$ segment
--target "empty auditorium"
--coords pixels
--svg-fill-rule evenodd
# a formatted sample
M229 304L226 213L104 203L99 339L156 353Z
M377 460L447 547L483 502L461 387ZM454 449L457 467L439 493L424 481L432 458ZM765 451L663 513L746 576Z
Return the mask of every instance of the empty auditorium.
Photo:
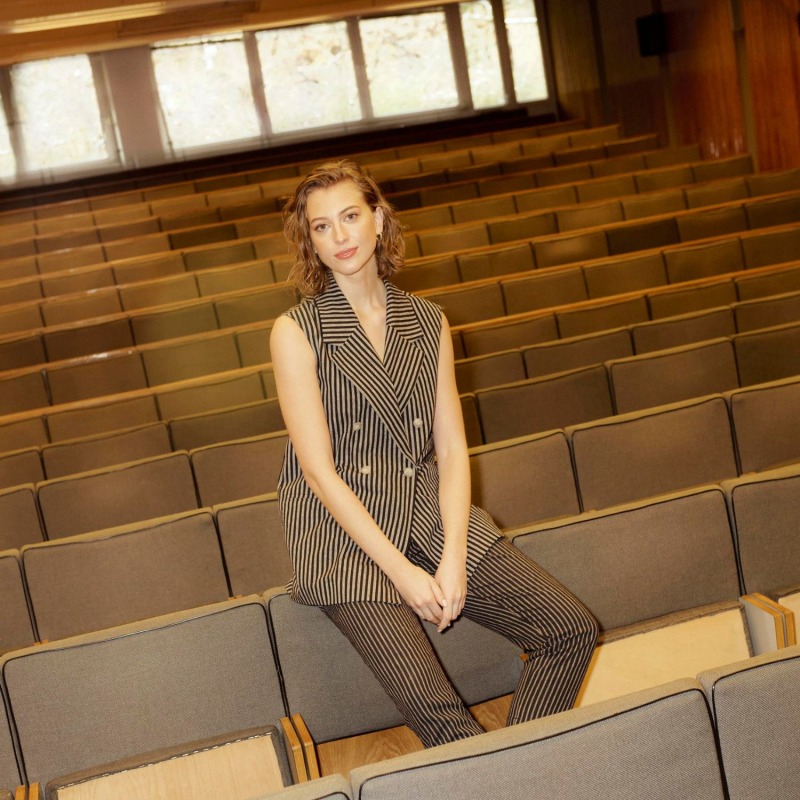
M0 800L797 800L800 792L800 653L795 612L800 613L800 0L302 0L287 7L272 0L2 0L0 21Z

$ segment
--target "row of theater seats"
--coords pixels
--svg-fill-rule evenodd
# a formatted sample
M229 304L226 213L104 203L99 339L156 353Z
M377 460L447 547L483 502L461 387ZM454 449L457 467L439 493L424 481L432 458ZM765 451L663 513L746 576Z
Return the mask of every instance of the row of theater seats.
M39 301L10 304L0 314L0 325L5 332L3 364L18 367L36 357L54 360L95 352L105 342L105 350L270 318L296 299L282 285L274 286L268 264L255 262L193 275L184 274L121 288L111 287ZM625 290L622 286L608 287L611 273L627 274L637 287L683 281L719 273L772 264L785 259L796 243L797 232L792 224L740 234L734 232L697 245L661 245L662 252L649 254L641 265L622 257L619 266L605 258L610 250L605 237L621 231L613 228L567 238L533 239L511 248L473 249L409 269L400 275L399 282L403 288L420 290L414 283L436 283L484 274L485 280L448 288L451 302L441 297L456 325L481 305L485 316L519 312L531 307L530 290L543 288L547 277L561 274L536 267L535 260L560 262L583 261L584 285L574 285L568 301ZM790 193L766 200L770 208L782 207L787 214L762 219L763 223L798 217L797 199ZM526 293L522 275L513 286L516 301L503 297L497 286L509 272L530 274L527 279L534 282ZM90 317L103 317L103 321L93 321L94 338L75 333L76 326ZM672 216L645 223L644 234L651 224L675 223ZM650 248L655 243L647 236L636 247ZM737 210L738 202L719 207L717 211ZM123 311L126 296L135 309ZM633 230L636 237L644 236L639 223ZM433 293L436 300L445 294L443 287ZM161 307L156 311L147 306L154 303Z
M575 229L589 225L681 210L730 199L742 199L752 192L773 193L792 183L792 174L776 174L761 182L728 181L716 188L715 184L727 177L739 177L752 169L749 156L717 161L683 164L670 169L616 177L613 181L566 184L551 190L520 191L477 201L467 199L405 215L413 229L406 235L407 255L410 259L433 255L452 248L451 216L468 220L455 228L462 242L460 247L494 244ZM150 261L169 256L170 247L157 247L157 242L140 235L122 243L128 251L110 254L108 259L97 259L93 248L71 248L48 253L51 263L39 263L34 259L7 258L0 263L0 273L6 278L3 294L5 302L38 302L46 309L52 306L50 322L57 321L58 305L52 297L59 294L105 288L134 279ZM236 232L226 223L227 236L222 236L215 226L197 227L185 232L193 241L173 242L172 251L181 256L176 262L192 271L227 263L258 258L275 260L276 279L285 277L287 259L279 214L236 223ZM643 194L626 198L625 206L611 202L576 209L576 202L586 203L586 196L624 196L629 181L631 194L641 189ZM667 196L651 197L654 187L640 186L643 176L660 180L666 188L703 181L682 191L669 190ZM268 227L271 235L258 235L261 231L246 226ZM687 235L692 233L690 217L685 226ZM488 226L483 221L498 218L496 223Z
M604 506L599 510L581 512L572 489L559 484L559 476L542 476L544 452L563 458L563 442L553 435L474 459L472 470L487 481L478 485L488 506L498 506L499 496L508 491L489 472L487 461L514 468L537 462L519 484L534 489L548 484L559 492L531 511L520 496L505 505L502 521L514 523L505 530L512 541L569 586L593 609L605 632L677 611L667 587L677 594L690 591L735 601L738 591L767 593L782 604L795 605L789 587L800 584L800 569L794 556L798 547L790 524L800 498L800 466L796 464L730 479L712 491L707 484ZM2 627L0 650L6 652L41 641L52 641L284 585L292 575L275 494L266 494L104 529L83 535L65 535L1 551ZM646 557L651 549L658 550L662 536L679 550L683 583L677 583L671 573L658 585L648 569L661 570L661 560ZM568 534L561 531L583 531L563 540L576 550L570 560L552 546ZM715 536L693 546L676 544L679 528L689 537ZM602 566L606 547L616 554L613 567ZM628 586L624 602L613 590L614 581ZM726 566L719 581L712 575L723 561ZM695 558L697 552L718 553L714 558ZM713 512L702 511L709 497ZM735 553L724 556L734 542Z
M616 200L597 206L506 217L458 226L421 230L413 235L414 250L428 254L462 252L466 257L435 262L435 266L423 260L417 266L412 257L403 288L416 289L498 275L502 258L510 271L519 272L566 263L570 260L599 258L649 247L692 241L701 237L798 221L797 197L787 189L783 193L745 201L735 200L706 212L677 212L649 223L622 223L608 233L608 239L554 236L560 213L589 214L581 224L576 220L572 230L601 223L604 208L620 206ZM0 286L0 299L8 308L0 317L0 329L5 335L34 328L62 325L92 317L125 313L134 314L147 307L273 285L285 278L288 259L275 256L286 245L282 242L259 262L248 243L213 248L214 261L239 264L232 276L219 268L195 269L186 274L182 259L135 261L136 270L149 266L169 275L117 285L113 266L83 269L40 279L35 277L6 282ZM772 188L793 186L797 192L797 173L775 173ZM526 241L517 251L497 247L513 240ZM682 281L680 265L670 279Z
M341 761L333 768L336 741L400 725L400 715L343 636L319 609L295 604L281 588L202 606L8 652L0 661L0 674L13 731L0 736L0 785L48 781L89 768L112 773L107 764L171 746L277 723L278 718L300 715L316 746L323 774L350 767ZM584 599L604 631L577 703L584 709L561 716L563 724L602 712L604 702L630 703L631 693L746 659L759 650L772 651L790 642L800 576L793 522L799 509L800 469L796 466L729 481L514 530L511 539ZM170 568L158 559L170 560L182 589L191 570L196 587L203 582L202 554L189 555L200 542L200 527L214 528L206 511L135 530L113 532L107 537L83 538L27 551L32 577L42 588L41 620L57 618L55 591L44 586L47 579L59 581L64 604L75 604L86 618L89 606L108 605L101 588L84 597L78 589L79 575L69 584L67 558L79 572L100 574L100 582L120 581L124 553L138 551L137 576L145 585L127 589L128 615L139 600L149 605L152 591L175 610L181 603L158 578ZM443 636L428 634L466 703L472 705L512 692L520 671L519 652L512 644L463 618ZM765 694L780 708L788 699L773 688ZM481 749L493 740L482 736L471 745ZM18 762L11 744L12 735L18 746ZM42 702L41 686L48 686L46 702ZM760 616L759 607L779 612ZM769 594L783 602L769 605ZM776 656L790 658L795 649Z
M235 166L184 162L172 170L160 169L156 175L135 174L126 176L115 176L107 183L95 180L87 188L73 187L71 197L64 197L63 187L58 187L51 195L40 193L0 212L1 224L10 223L43 222L54 218L94 213L102 215L105 211L162 200L166 203L178 197L239 188L283 178L298 179L319 161L275 159L273 164L257 164L252 161L252 154L244 154L245 161L238 170ZM584 120L570 119L545 124L537 123L498 128L483 133L443 137L357 152L355 156L361 163L377 164L405 162L402 172L421 172L419 157L536 138L548 139L541 145L545 150L566 149L570 146L569 133L587 132L580 135L608 139L613 126L601 126L602 137L592 133L598 128L588 129ZM96 224L108 223L109 219L97 217L92 221Z
M468 443L472 447L556 428L562 428L716 393L741 394L737 389L756 390L765 383L799 375L800 311L794 323L737 334L725 335L732 326L731 309L721 308L669 320L665 335L687 338L696 333L697 342L665 349L662 341L650 352L631 355L634 329L623 328L456 362ZM181 415L169 415L170 405L196 404L204 391L212 400L222 385L216 381L160 394L123 398L108 404L19 420L2 426L4 447L0 452L0 488L54 479L181 450L193 451L233 439L283 433L284 425L278 402L265 388L258 372L240 371L222 384L234 399L215 398L219 408ZM749 452L741 456L744 472L781 459L767 456L776 447L770 436L757 455ZM86 415L96 415L109 430L87 435L80 425ZM778 452L791 454L795 439L782 432ZM241 395L248 380L255 391L255 399ZM798 306L800 294L789 296ZM77 430L70 427L77 417Z
M497 278L422 294L442 306L454 326L463 325L475 318L495 318L533 308L533 317L515 319L511 325L490 326L504 333L488 346L457 349L460 358L519 345L519 336L528 336L527 343L541 342L543 333L521 333L526 328L548 329L544 309L552 305L573 305L557 312L557 334L565 338L618 325L628 325L692 310L736 302L739 287L743 285L742 297L795 288L796 276L788 263L779 269L745 270L747 253L757 248L766 266L788 260L800 235L800 226L780 226L770 230L726 237L688 248L670 248L615 260L543 270L515 278ZM137 389L268 360L267 328L248 327L246 332L234 329L269 320L296 301L295 295L282 285L139 312L5 337L0 349L8 362L35 361L35 365L10 370L0 375L6 389L0 412L8 414L55 403L71 402L98 394ZM664 285L665 261L685 257L686 270L693 262L698 275L720 272L701 285ZM638 288L639 298L629 296L615 302L609 294L587 301L589 273L602 270L601 282L616 282L615 291L624 292L623 285L655 284L651 290ZM461 339L493 338L486 325L473 333L462 333ZM74 353L95 352L105 344L103 358L81 358ZM180 342L170 341L198 330L213 332ZM61 360L38 366L49 354ZM241 346L242 338L252 339L245 354ZM508 333L516 333L516 345L508 344ZM95 372L97 383L80 378ZM752 300L749 307L756 314L760 305ZM710 267L727 257L723 267ZM134 345L134 332L143 343Z
M430 237L421 243L413 233L421 230L500 217L527 215L530 232L557 232L600 221L628 219L688 209L726 200L770 194L794 187L791 172L745 177L739 174L751 164L746 157L701 163L699 154L682 150L661 150L677 162L674 167L620 175L612 179L565 183L552 188L512 192L478 199L467 199L425 207L417 211L401 213L401 220L413 231L407 238L409 255L415 257L432 248ZM56 264L40 270L33 260L6 259L0 263L0 273L8 283L3 294L5 300L18 302L130 282L142 268L142 257L117 258L109 263L80 265L87 260L80 250L69 249L57 256L66 262L63 270ZM200 244L180 249L187 269L197 270L207 256ZM254 223L278 232L281 227L280 214L257 216ZM490 239L503 242L515 233L506 222L488 231ZM253 238L244 248L244 252L265 254L266 244ZM226 216L256 212L249 206L232 206L225 209ZM226 246L211 242L208 253L217 254ZM591 201L622 197L616 206ZM546 216L532 213L546 209L561 209ZM242 228L237 231L241 238L257 232ZM269 249L282 252L282 243ZM279 279L286 273L281 261ZM579 204L590 204L583 210L574 207ZM233 252L238 253L243 250L241 243ZM150 261L159 254L147 254Z
M800 377L605 418L471 449L470 453L474 499L505 528L631 501L797 461L800 449L795 422L800 404ZM285 432L229 440L190 451L170 451L163 423L97 439L90 442L111 450L125 447L128 435L160 436L164 453L103 468L8 488L0 492L0 506L4 520L2 548L14 548L257 496L274 491L286 441ZM28 462L38 459L38 451L20 451L7 457L11 463L18 455Z
M151 204L138 203L115 211L115 224L95 224L93 214L71 214L42 221L4 224L0 215L0 258L17 258L44 256L37 264L44 273L54 267L47 255L61 250L92 247L100 262L133 254L121 242L136 238L151 242L151 246L142 252L154 252L154 248L169 250L236 237L244 233L231 220L264 218L268 223L271 213L279 212L281 201L299 179L295 176L249 186L246 190L212 192L199 196L189 187L174 186L158 190L162 195L168 191L172 202L166 213L144 216L141 207L153 210ZM449 183L455 165L477 165L478 173L501 169L500 157L514 152L518 155L533 145L539 155L519 162L504 162L512 173L531 174L536 166L546 169L558 160L549 147L558 147L558 142L540 138L526 139L526 131L521 131L517 142L430 156L435 163L450 162L454 166L441 172L439 181ZM427 158L373 163L371 167L390 193L398 181L409 180L408 175L419 175L420 166L425 167ZM596 138L619 139L619 126L573 134L569 138L586 135ZM640 137L626 143L629 150L657 147L655 136L644 142ZM575 163L584 163L589 154L580 149L562 151L571 155ZM279 229L280 224L254 228L253 233L269 233ZM190 231L208 228L209 235L192 235ZM425 182L435 185L434 173L426 173ZM221 223L219 212L223 207L227 221ZM183 197L190 198L189 204L180 202ZM551 180L562 180L558 175Z

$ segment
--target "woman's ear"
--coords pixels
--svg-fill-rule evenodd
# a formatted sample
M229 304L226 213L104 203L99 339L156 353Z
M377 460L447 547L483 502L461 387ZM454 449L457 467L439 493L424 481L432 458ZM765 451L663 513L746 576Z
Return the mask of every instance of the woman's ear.
M384 223L384 209L378 205L373 212L376 228L376 234L382 234Z

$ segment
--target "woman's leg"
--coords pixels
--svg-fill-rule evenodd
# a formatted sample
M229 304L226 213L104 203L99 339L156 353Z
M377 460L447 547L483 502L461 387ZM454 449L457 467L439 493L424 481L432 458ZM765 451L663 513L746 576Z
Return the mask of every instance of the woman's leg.
M523 649L527 657L509 712L508 725L571 709L574 704L595 646L598 634L598 623L578 599L540 567L505 539L501 539L489 549L470 578L463 615L505 636Z
M484 731L470 714L445 674L419 620L407 605L361 602L327 606L322 609L351 642L397 707L406 723L427 747L465 738Z

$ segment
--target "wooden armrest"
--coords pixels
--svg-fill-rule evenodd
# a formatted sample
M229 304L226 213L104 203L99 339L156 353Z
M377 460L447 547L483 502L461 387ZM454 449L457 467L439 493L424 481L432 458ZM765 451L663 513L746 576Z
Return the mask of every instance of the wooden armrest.
M297 731L288 717L281 717L281 726L286 747L289 764L292 775L293 783L299 783L308 781L309 777L305 760L303 746Z
M796 644L796 635L794 615L791 610L772 599L760 593L752 593L741 597L740 601L745 613L751 641L755 655L770 652Z
M319 778L321 774L315 745L306 725L301 715L296 713L292 717L292 721L301 741L306 760L309 779Z

